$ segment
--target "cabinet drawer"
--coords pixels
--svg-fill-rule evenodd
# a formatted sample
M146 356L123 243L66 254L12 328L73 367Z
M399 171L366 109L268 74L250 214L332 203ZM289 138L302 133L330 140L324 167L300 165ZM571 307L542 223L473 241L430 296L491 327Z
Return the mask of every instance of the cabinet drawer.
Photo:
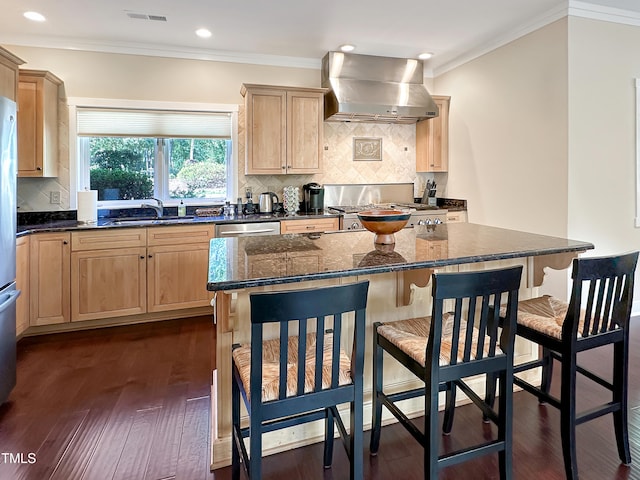
M77 251L107 249L118 248L141 247L146 246L146 228L119 228L110 230L102 230L98 229L89 231L73 232L71 238L71 247L72 251Z
M178 245L188 243L208 243L210 239L214 237L214 225L207 225L168 226L147 228L147 246L170 245Z
M339 218L335 217L336 218L326 218L302 220L285 220L281 221L281 233L302 233L323 232L337 230L339 229Z
M467 212L465 211L459 211L455 212L448 212L446 216L446 222L449 223L457 223L466 222L467 220Z

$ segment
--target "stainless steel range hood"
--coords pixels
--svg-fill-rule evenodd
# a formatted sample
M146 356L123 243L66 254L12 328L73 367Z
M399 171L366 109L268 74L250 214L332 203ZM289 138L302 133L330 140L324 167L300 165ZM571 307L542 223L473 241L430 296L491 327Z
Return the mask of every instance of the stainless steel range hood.
M423 83L423 60L384 57L336 52L329 52L324 57L322 63L322 87L330 89L325 96L324 112L326 121L343 121L393 123L414 123L420 120L439 116L438 108Z

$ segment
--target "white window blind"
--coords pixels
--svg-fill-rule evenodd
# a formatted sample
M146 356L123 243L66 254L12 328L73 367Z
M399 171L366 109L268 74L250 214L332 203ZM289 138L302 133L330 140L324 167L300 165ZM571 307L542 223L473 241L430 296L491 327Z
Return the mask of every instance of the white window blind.
M77 135L82 136L107 136L111 137L128 136L163 138L216 138L227 139L231 137L231 114L227 112L200 112L122 109L102 108L89 108L77 107Z

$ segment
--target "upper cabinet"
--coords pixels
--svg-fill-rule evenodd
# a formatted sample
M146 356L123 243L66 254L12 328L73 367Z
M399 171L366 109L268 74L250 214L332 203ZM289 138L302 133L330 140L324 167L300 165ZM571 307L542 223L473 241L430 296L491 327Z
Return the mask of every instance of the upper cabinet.
M269 86L244 84L240 90L245 99L246 161L245 173L249 175L264 174L268 175L285 174L307 174L320 173L322 169L323 113L325 89Z
M60 79L48 71L28 70L21 69L19 75L18 102L18 177L54 177L58 175L58 126L59 122L58 111L59 88L63 84Z
M0 96L16 101L18 94L18 66L24 63L23 61L0 46Z
M446 172L448 169L448 132L450 96L432 96L439 109L439 116L434 118L421 121L416 124L416 172Z

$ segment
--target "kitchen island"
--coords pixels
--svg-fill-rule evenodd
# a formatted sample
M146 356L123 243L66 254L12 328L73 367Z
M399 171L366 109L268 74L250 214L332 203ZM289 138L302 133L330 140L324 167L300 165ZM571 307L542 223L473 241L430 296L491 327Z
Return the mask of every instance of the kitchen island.
M249 341L249 306L248 297L251 292L313 287L351 282L368 279L370 283L367 311L367 326L376 321L390 321L430 315L431 302L428 285L433 271L457 272L520 265L524 267L520 298L527 298L536 294L536 289L542 283L544 267L566 268L578 253L594 248L591 243L466 223L421 226L405 229L395 234L395 246L376 246L373 241L374 235L367 231L347 231L323 234L211 239L210 247L208 290L215 292L216 368L212 375L212 468L230 464L231 418L231 349L233 344ZM323 435L322 425L310 424L265 435L263 453L268 454L322 440ZM371 393L371 353L368 339L365 366L365 428L369 428ZM388 389L403 388L415 381L398 366L389 365L398 369L385 374ZM537 356L537 349L527 342L519 342L516 347L516 362L524 362ZM421 402L407 404L413 416L423 414ZM475 386L481 391L483 383L478 379Z

